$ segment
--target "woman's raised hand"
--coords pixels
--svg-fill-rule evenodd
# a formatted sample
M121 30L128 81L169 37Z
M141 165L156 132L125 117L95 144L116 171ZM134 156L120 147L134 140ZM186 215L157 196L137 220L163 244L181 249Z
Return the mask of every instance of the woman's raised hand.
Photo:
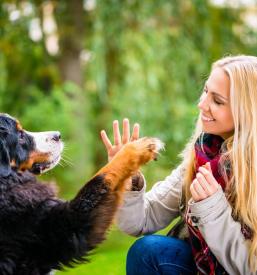
M195 178L190 186L190 189L193 200L196 202L203 200L211 196L218 191L219 187L219 184L214 177L212 173L211 167L209 162L204 165L200 167L198 173L197 171L196 178Z
M123 118L123 125L122 138L121 136L119 127L119 123L117 120L113 121L113 129L114 143L112 144L105 131L106 130L101 130L101 138L106 148L108 156L108 161L110 161L115 155L124 145L130 141L133 141L138 139L139 137L139 133L140 127L138 123L135 123L133 127L132 135L130 137L130 125L129 121L126 117L124 120Z

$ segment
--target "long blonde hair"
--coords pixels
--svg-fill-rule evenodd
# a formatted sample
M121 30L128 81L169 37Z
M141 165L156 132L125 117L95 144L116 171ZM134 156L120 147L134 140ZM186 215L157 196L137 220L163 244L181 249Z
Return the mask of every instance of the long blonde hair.
M212 64L212 69L219 67L226 72L230 79L230 101L232 114L234 122L234 135L225 140L222 148L227 148L223 151L220 163L220 167L225 167L222 172L227 184L226 194L229 202L233 209L232 213L234 218L250 228L253 233L253 239L249 246L249 263L251 270L257 271L257 105L257 57L240 55L241 56L225 57ZM183 160L186 168L184 186L186 201L190 200L191 194L189 189L195 173L195 162L194 145L202 130L202 124L199 116L196 126L196 129L185 149L183 153ZM231 176L228 180L225 171L228 162L230 166Z

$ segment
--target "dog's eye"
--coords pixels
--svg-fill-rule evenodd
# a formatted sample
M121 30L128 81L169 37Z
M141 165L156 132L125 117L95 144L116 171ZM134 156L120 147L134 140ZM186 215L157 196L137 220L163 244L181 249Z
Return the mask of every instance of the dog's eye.
M19 142L23 144L25 141L25 133L23 131L19 131L18 134L19 138Z
M0 127L0 132L3 133L7 133L8 131L5 127L1 126Z
M0 134L1 138L6 138L7 137L9 133L8 129L7 129L4 127L0 126Z

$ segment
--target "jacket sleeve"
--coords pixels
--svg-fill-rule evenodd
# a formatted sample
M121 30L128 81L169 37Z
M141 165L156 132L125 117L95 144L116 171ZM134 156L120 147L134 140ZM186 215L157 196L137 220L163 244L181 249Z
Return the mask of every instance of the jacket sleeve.
M248 252L249 240L245 239L241 231L241 224L233 219L231 213L232 213L232 209L226 198L224 193L221 188L217 192L208 198L199 202L195 202L191 199L189 202L190 213L188 213L191 219L193 226L197 226L209 247L219 262L229 274L234 275L238 274L243 275L252 275L257 273L251 273L248 264L248 258L249 254Z
M117 222L120 229L128 234L136 236L153 233L167 226L171 221L173 219L179 215L179 208L182 190L182 177L183 169L181 165L176 169L167 177L163 181L157 182L149 192L145 193L146 186L145 181L143 188L139 191L129 191L125 193L123 205L120 208L117 215Z

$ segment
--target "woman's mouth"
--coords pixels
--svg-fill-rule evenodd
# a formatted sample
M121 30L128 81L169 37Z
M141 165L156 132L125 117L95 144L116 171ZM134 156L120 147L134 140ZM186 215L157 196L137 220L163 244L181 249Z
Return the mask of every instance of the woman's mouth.
M202 114L201 117L202 121L207 122L211 122L216 120L212 118L210 118L208 117Z

